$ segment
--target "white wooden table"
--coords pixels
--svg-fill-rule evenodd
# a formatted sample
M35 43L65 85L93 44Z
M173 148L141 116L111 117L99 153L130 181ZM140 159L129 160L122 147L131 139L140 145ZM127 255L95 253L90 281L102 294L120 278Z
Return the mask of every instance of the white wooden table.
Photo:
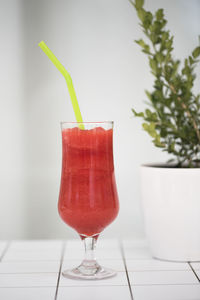
M119 272L115 277L98 281L86 281L67 279L62 276L61 272L65 269L74 267L78 265L83 257L83 246L81 241L77 240L61 241L57 240L41 240L0 242L0 299L3 300L65 300L154 300L200 300L200 262L194 263L178 263L166 262L152 259L146 245L141 241L131 241L105 240L101 238L97 244L97 257L100 264L113 268Z

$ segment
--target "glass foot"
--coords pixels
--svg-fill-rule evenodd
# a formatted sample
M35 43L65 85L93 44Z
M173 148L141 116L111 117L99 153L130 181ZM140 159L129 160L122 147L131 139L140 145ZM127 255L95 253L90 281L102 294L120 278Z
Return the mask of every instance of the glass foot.
M85 266L81 264L80 266L71 270L67 270L62 273L63 276L71 279L75 279L92 280L97 280L112 277L116 275L117 273L117 272L111 269L107 268L105 268L97 264L94 267L94 265L91 267Z

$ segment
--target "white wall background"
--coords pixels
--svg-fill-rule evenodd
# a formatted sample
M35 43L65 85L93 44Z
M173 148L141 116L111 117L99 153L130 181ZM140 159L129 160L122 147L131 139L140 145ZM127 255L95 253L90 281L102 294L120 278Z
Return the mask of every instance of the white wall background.
M140 200L138 170L141 163L149 161L165 161L168 157L153 147L147 134L141 130L140 121L132 117L131 107L143 110L145 97L144 89L151 89L152 79L150 74L146 57L133 41L142 35L134 9L127 0L0 0L0 34L1 38L0 47L0 95L1 107L0 114L1 146L0 199L1 203L0 218L0 239L19 238L63 238L76 237L76 233L61 221L57 212L57 204L61 167L61 139L59 121L75 121L65 81L36 44L43 39L68 70L72 76L82 113L85 121L115 120L114 150L116 174L121 207L118 219L105 230L104 236L144 237ZM197 37L200 32L200 0L178 0L174 1L154 0L146 0L146 8L153 10L164 7L169 26L175 36L175 56L186 57L198 43Z

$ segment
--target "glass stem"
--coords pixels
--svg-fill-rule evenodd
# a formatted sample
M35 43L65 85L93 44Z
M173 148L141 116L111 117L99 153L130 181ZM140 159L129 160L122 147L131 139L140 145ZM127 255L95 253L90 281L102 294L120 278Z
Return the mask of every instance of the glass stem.
M96 261L95 252L96 245L96 241L95 237L86 237L85 239L84 237L83 243L84 241L85 256L84 260L89 261Z
M81 235L81 239L83 240L84 244L85 251L85 255L84 259L79 267L79 269L83 274L87 274L87 275L91 274L95 274L98 271L99 267L98 263L96 262L95 251L98 235L93 236L89 237Z

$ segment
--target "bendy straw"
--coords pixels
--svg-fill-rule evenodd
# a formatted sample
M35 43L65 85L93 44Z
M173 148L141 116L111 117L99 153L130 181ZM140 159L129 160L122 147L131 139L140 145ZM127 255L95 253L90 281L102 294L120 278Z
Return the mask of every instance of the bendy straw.
M66 81L72 104L76 119L76 121L81 123L83 121L79 106L75 92L72 80L70 75L68 72L56 57L53 53L47 46L44 41L41 41L38 45L53 63L61 73L64 77ZM84 125L80 123L79 128L84 129Z

